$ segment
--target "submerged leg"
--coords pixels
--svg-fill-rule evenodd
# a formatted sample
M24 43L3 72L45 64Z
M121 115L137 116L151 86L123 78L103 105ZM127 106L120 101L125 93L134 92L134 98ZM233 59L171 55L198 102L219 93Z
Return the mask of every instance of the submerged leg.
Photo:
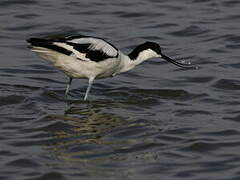
M85 94L84 101L86 101L89 93L92 85L93 83L94 78L89 78L89 82L88 87Z
M65 93L66 98L69 91L70 87L70 86L72 82L73 77L72 79L70 76L69 81L69 82L66 88Z

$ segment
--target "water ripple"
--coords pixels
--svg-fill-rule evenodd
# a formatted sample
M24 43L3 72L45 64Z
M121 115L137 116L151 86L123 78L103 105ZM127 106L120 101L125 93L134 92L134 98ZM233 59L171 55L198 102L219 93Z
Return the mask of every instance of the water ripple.
M31 180L45 180L49 179L54 180L66 180L66 179L61 173L57 172L50 172L43 175L35 178L28 179Z
M14 104L18 104L23 102L25 98L24 96L12 95L8 95L10 96L4 96L6 97L0 96L0 102L1 102L0 106L2 106Z
M24 0L20 2L17 0L10 0L12 1L7 0L3 0L0 2L0 6L5 7L11 6L22 5L32 5L39 4L34 0Z
M214 85L215 88L226 90L240 90L240 81L236 80L226 79L221 79L217 81Z
M194 36L200 35L210 32L210 30L205 30L197 26L192 26L185 28L185 29L169 33L170 34L172 35L181 37Z
M34 167L35 167L35 168L39 166L40 165L35 162L29 159L16 159L18 160L14 160L6 164L8 166L21 167L23 168L32 167L30 168Z
M239 125L240 119L239 82L239 57L240 35L239 10L240 0L206 0L176 1L159 0L105 1L71 1L1 0L0 5L0 22L2 26L0 52L0 74L1 78L0 89L0 179L13 180L109 179L189 179L193 180L208 179L239 179L239 160L240 136ZM33 36L54 37L73 34L83 34L102 37L128 53L139 44L149 40L159 43L164 53L179 61L188 59L202 66L199 70L188 70L173 66L163 61L149 60L131 71L112 78L94 81L88 102L82 100L87 87L87 80L73 80L68 99L63 95L68 79L50 65L40 59L27 49L26 39Z

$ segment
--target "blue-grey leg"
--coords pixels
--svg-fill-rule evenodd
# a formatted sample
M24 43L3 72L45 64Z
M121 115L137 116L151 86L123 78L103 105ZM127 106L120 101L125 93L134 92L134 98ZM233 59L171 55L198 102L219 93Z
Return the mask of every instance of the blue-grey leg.
M70 77L69 80L69 82L66 88L65 93L66 98L69 91L72 81L73 78Z
M92 85L93 83L94 78L89 78L89 83L85 94L84 101L86 101L89 93Z

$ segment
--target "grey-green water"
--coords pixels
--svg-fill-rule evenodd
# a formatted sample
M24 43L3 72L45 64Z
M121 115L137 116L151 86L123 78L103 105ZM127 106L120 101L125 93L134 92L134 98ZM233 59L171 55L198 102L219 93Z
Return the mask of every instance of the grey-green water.
M0 115L0 180L34 180L117 179L212 180L240 180L240 80L240 38L239 34L240 24L240 1L234 0L185 0L181 1L171 0L96 1L71 1L1 0L0 5ZM27 49L26 39L33 36L53 35L77 33L105 38L127 54L134 46L145 41L156 41L162 46L163 52L173 58L190 57L190 61L200 66L200 70L190 70L182 69L157 59L146 62L130 72L112 78L96 81L90 94L91 104L82 101L87 85L87 80L74 80L71 92L71 101L65 101L64 92L68 79L60 72L56 70Z

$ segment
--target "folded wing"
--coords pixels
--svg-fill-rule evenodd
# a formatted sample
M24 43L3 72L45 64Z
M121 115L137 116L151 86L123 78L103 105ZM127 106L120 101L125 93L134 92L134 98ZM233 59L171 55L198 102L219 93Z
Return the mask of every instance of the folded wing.
M118 49L114 46L108 42L100 38L85 36L70 36L70 37L47 39L31 38L27 40L31 45L33 47L41 47L50 49L69 56L72 56L80 60L85 61L93 61L97 62L102 61L109 58L116 58L118 55Z

